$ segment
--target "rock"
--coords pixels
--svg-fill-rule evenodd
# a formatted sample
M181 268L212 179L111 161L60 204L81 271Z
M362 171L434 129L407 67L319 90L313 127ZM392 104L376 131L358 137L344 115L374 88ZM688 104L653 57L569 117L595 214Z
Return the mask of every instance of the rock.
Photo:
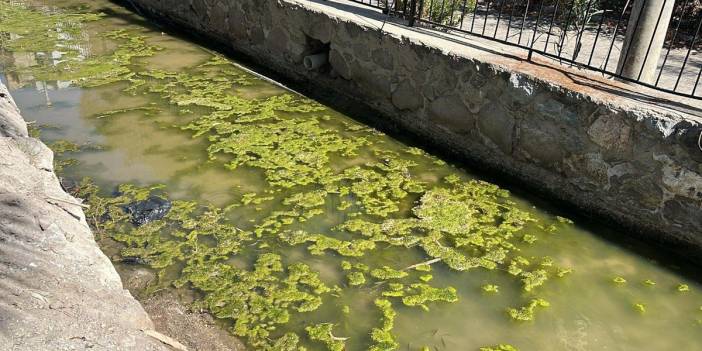
M287 44L289 40L288 36L284 29L280 27L275 27L268 35L267 41L268 40L273 51L279 54L285 53L287 50Z
M119 258L119 261L126 264L145 265L149 262L145 259L141 257L133 256L123 256Z
M662 154L660 155L654 155L654 159L662 163L662 182L667 190L676 195L699 201L702 201L702 175L685 168L678 165L667 155Z
M28 136L27 125L20 115L20 112L13 99L4 85L0 83L0 137L24 137Z
M349 69L349 66L343 56L335 47L330 50L329 61L335 72L343 78L348 80L351 79L351 73Z
M481 110L478 125L482 134L487 137L493 142L506 154L511 154L512 150L513 136L515 121L510 112L505 109L499 104L490 104Z
M470 131L474 129L473 118L466 107L458 96L446 96L434 100L430 106L429 116L431 121L443 126L449 130L459 133L462 133Z
M682 227L690 226L690 222L697 227L702 226L702 216L699 215L702 213L702 203L685 198L676 196L675 198L666 202L663 208L663 214L666 219Z
M423 105L424 99L417 89L410 80L403 80L398 86L392 94L391 99L394 106L401 110L415 110L420 109Z
M120 275L123 281L126 288L136 295L144 291L148 287L151 282L156 281L157 277L155 273L151 270L143 267L134 266L130 266L120 270Z
M393 57L389 54L387 50L383 48L378 48L380 49L375 49L372 53L372 59L375 64L383 68L388 70L392 70L394 65L393 62Z
M564 159L565 154L559 143L559 136L553 131L549 131L541 128L537 125L535 128L523 122L520 127L519 141L520 149L526 152L532 160L545 165L552 165Z
M130 215L130 219L133 224L138 227L150 222L162 219L170 210L172 206L171 202L160 197L156 196L150 196L149 198L143 201L138 201L127 205L123 207L125 212Z
M430 106L430 114L440 120L458 120L467 118L469 116L469 112L461 100L461 99L456 96L445 96L434 100Z
M599 117L590 127L587 132L593 142L606 150L613 151L622 156L626 156L631 154L631 137L632 129L624 122L623 118L610 114L606 114Z
M574 127L578 125L578 116L571 107L556 99L550 93L541 93L534 104L534 111L536 115L541 117L543 120L550 121L555 124L565 124L569 126L569 128Z
M59 180L62 189L66 192L70 194L75 194L79 189L80 182L74 178L60 177Z

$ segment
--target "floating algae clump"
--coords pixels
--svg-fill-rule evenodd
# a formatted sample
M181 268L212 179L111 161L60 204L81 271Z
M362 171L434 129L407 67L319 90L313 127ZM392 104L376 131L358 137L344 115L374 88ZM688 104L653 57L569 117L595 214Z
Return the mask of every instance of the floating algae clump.
M375 269L371 270L370 274L373 277L380 280L397 279L403 278L408 276L408 273L403 271L399 271L386 266L381 267L383 268Z
M352 272L347 275L347 278L350 286L356 286L364 284L366 281L365 275L361 272Z
M529 304L518 309L512 308L508 309L508 313L513 320L522 321L533 321L534 317L535 309L538 307L549 307L550 303L545 300L540 298L536 298L531 300Z
M374 343L369 349L371 351L385 351L396 350L399 345L394 336L391 332L394 326L394 320L396 316L396 313L392 307L392 303L386 299L376 299L375 304L380 310L382 314L382 326L380 327L373 328L371 332L371 338Z
M625 284L627 282L625 278L621 277L617 276L619 277L612 278L614 279L612 281L617 284Z
M529 292L535 288L544 284L548 278L547 271L540 269L530 272L522 272L520 275L523 277L522 281L524 285L523 290Z
M489 347L482 347L481 346L480 351L519 351L518 349L511 345L507 344L500 344L495 346Z
M689 286L686 284L679 284L677 287L677 291L685 293L685 292L689 292L690 290Z
M499 286L491 284L486 284L481 287L482 290L487 293L499 293Z
M411 285L410 293L402 298L403 303L408 306L419 306L426 310L428 310L426 303L435 301L454 302L458 301L456 289L452 287L442 288L436 288L424 283L417 283Z
M323 323L310 326L306 327L306 330L311 340L318 341L324 343L328 350L333 351L343 351L345 348L345 342L346 338L342 338L336 337L332 334L332 330L334 325L330 323Z

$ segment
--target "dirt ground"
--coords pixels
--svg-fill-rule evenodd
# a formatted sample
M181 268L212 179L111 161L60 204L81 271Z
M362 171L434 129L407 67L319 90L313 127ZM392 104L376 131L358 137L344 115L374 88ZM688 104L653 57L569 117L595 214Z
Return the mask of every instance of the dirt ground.
M192 293L185 290L178 290L172 289L159 291L150 296L144 296L143 291L149 282L155 279L155 274L147 269L130 266L118 268L125 287L139 300L154 324L156 330L161 333L172 337L176 339L190 350L211 351L244 351L245 347L242 342L231 334L222 326L217 324L214 318L209 314L203 311L194 310L189 304L193 299Z

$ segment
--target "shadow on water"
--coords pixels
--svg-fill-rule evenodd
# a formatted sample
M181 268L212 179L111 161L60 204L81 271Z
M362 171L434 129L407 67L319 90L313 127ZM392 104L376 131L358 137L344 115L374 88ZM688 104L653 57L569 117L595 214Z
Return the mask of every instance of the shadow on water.
M123 0L108 0L113 3L136 12L119 12L106 8L99 10L110 16L156 31L168 31L168 35L198 44L205 48L222 53L255 73L268 78L288 89L293 90L322 103L358 121L371 126L408 145L418 147L440 156L447 162L464 169L483 180L496 184L508 190L513 194L528 201L532 205L552 214L573 219L578 225L611 244L633 253L670 271L702 284L702 277L699 273L699 261L702 256L697 248L681 244L671 248L671 243L663 240L658 240L660 234L641 231L624 225L601 214L586 211L568 202L559 199L557 194L547 194L540 188L476 160L468 158L463 154L446 146L442 146L405 130L398 123L387 123L393 119L372 118L380 113L353 98L329 92L325 89L317 89L307 81L291 79L263 65L253 57L233 49L217 39L191 31L187 31L185 27L169 19L158 18L158 23L146 20L138 14L151 15L143 9L136 9L131 2Z

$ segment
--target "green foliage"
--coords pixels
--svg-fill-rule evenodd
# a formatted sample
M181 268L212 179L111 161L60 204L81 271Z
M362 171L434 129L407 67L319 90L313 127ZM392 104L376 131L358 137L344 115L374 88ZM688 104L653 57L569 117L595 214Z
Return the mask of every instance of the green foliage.
M461 11L465 5L466 13L470 13L475 6L476 0L437 0L435 1L425 2L425 6L422 17L428 18L432 21L441 24L451 26L455 26L461 23Z

